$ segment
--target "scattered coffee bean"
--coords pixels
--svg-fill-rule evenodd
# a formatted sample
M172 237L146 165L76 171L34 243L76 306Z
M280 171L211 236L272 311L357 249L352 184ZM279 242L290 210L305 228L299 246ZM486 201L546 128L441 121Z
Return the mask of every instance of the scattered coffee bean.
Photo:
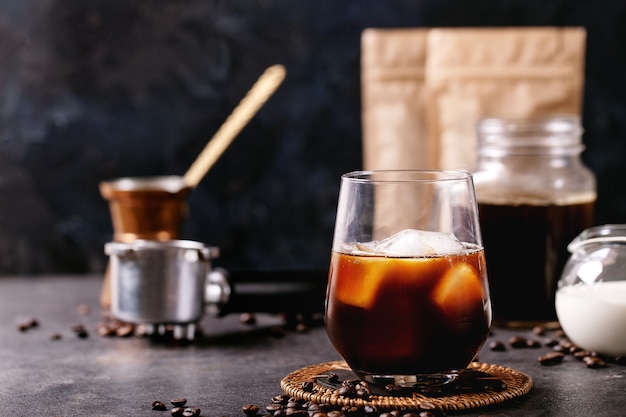
M194 408L188 407L183 410L182 415L184 417L195 417L200 416L201 411L200 408Z
M583 361L587 367L587 368L596 369L603 368L607 367L607 366L606 362L602 359L596 356L588 356L584 358L583 357Z
M310 329L309 325L305 323L297 323L295 327L295 331L298 333L305 333L309 331Z
M341 409L341 413L345 415L347 417L353 417L359 415L361 410L358 407L354 406L343 406Z
M528 339L527 342L526 346L529 348L539 348L541 347L541 343L537 340L533 339Z
M314 387L314 386L313 382L309 381L304 381L301 386L304 392L312 392Z
M62 335L59 333L54 333L50 335L50 340L57 341L62 339Z
M527 347L527 340L523 336L517 335L516 336L512 336L509 340L509 345L512 347L516 348L520 348Z
M563 349L563 350L568 352L568 354L571 350L571 349L575 347L571 341L567 340L562 340L558 342L560 343L559 344Z
M532 330L532 333L538 336L542 336L546 334L546 330L545 326L540 325L536 325Z
M39 327L39 320L35 318L32 318L25 320L17 324L17 329L22 332L24 332L31 329Z
M365 405L363 410L365 415L369 416L378 415L378 410L376 406L372 405Z
M78 338L88 338L89 334L86 328L81 324L77 324L72 326L72 330Z
M91 309L88 305L84 304L79 304L76 309L78 314L85 316L89 315L91 313Z
M283 409L283 404L277 403L272 403L270 404L269 404L265 407L267 412L268 411L271 414L275 414L275 412L276 412Z
M493 351L505 351L506 349L506 345L502 342L498 340L493 340L495 341L491 341L489 345L489 349Z
M356 397L356 389L352 386L344 385L339 389L338 393L340 396L349 397Z
M245 414L249 416L253 416L257 414L260 408L259 406L252 404L247 404L243 406L242 409L244 413Z
M297 409L301 409L302 408L300 403L294 398L290 398L290 399L286 405L287 408Z
M157 400L152 403L151 408L153 410L162 411L166 411L167 409L166 405L162 402Z
M272 403L275 404L287 404L287 403L289 400L289 396L288 396L285 394L280 394L282 395L278 395L272 398Z
M539 357L538 360L540 364L546 366L550 366L558 364L562 362L564 357L564 354L560 352L553 351Z
M99 323L96 327L96 332L99 336L104 337L109 337L117 335L115 329L108 325L104 323Z
M553 347L559 344L559 341L555 339L551 338L548 338L544 340L543 344L547 347Z
M178 399L174 399L170 400L170 403L175 407L182 407L187 403L187 399L185 398L176 398Z
M256 315L253 313L241 313L239 317L239 321L243 324L249 325L253 325L257 323Z
M181 407L173 407L170 412L172 416L177 417L182 417L184 409Z
M134 326L130 324L125 324L118 327L115 331L115 335L119 337L128 337L134 334L134 330L135 330Z
M386 391L391 392L397 392L402 390L402 387L399 386L394 384L388 384L384 387Z
M581 350L575 352L571 355L575 358L582 361L585 357L592 356L593 356L591 352L587 351L585 351L581 349Z

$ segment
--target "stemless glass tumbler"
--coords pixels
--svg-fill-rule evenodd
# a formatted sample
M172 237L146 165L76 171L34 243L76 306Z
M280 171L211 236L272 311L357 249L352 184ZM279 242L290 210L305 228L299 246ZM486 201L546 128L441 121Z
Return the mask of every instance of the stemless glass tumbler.
M331 257L325 316L327 333L335 348L359 378L372 383L410 386L426 378L442 381L451 380L472 361L486 339L491 322L491 306L473 182L470 173L451 171L370 171L346 173L342 176Z

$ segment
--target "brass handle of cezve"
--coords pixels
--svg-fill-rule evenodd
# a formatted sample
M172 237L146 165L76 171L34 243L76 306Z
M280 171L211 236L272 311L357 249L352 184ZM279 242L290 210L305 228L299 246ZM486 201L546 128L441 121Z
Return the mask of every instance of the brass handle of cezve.
M230 270L215 268L209 275L205 292L205 311L211 315L220 317L230 313L250 312L257 313L297 313L308 314L324 312L325 297L329 271L321 269L252 269Z

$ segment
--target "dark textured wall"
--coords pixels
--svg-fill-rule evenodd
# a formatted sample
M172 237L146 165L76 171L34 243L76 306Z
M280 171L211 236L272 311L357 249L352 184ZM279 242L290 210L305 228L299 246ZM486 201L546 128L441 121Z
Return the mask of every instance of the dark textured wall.
M315 0L144 1L122 0L0 0L0 274L21 273L103 271L106 260L102 247L113 235L107 206L98 193L98 182L114 177L171 174L182 175L216 130L266 67L281 62L289 71L285 83L234 142L189 198L191 212L182 236L221 247L222 255L217 263L228 267L327 266L340 173L361 168L359 52L361 31L368 27L547 25L586 27L588 32L584 113L586 161L598 178L598 223L626 223L626 3L621 0L554 0L550 1L508 0Z

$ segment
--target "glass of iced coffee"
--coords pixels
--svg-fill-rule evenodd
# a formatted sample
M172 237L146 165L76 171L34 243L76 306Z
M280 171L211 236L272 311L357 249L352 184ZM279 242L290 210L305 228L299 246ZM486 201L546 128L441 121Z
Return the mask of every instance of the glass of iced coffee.
M327 333L333 345L358 377L368 382L383 385L411 386L426 379L440 382L452 379L473 360L486 339L491 322L491 306L473 182L471 174L453 171L361 171L342 175L331 257L325 316Z

